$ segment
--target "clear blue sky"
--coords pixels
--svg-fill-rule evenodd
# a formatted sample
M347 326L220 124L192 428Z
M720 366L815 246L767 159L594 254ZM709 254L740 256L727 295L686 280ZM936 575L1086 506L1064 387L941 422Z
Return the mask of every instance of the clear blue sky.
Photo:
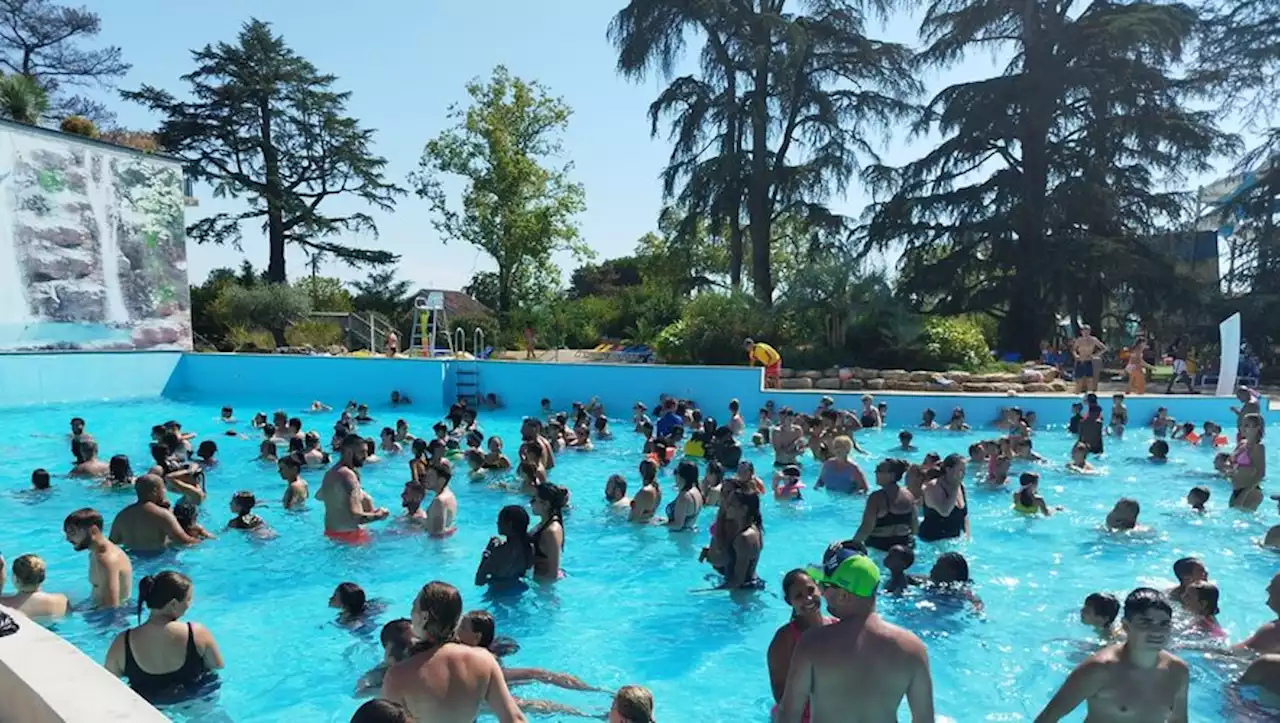
M565 140L565 156L575 164L574 178L586 186L587 210L581 217L582 236L602 259L630 253L636 239L653 228L661 202L659 175L669 150L664 137L651 140L646 108L662 87L658 78L635 84L615 74L616 55L606 37L607 24L624 0L472 0L368 0L356 3L333 0L223 0L211 3L163 2L156 0L82 0L102 17L101 43L118 45L134 68L119 85L130 90L146 83L181 94L186 88L177 78L192 69L189 51L211 42L233 41L243 22L254 16L271 23L292 47L324 71L339 75L338 87L354 92L348 109L367 126L377 130L375 151L389 159L388 177L399 184L416 167L425 142L446 127L446 108L465 99L464 83L502 63L518 76L543 82L575 110ZM442 243L431 225L425 202L409 194L392 214L373 212L381 235L349 239L401 254L400 275L420 286L460 289L476 270L493 268L485 256L468 245ZM190 279L198 284L213 267L238 265L243 257L265 268L266 243L259 229L246 225L243 254L230 247L189 245ZM993 58L980 54L949 73L926 79L931 87L993 72ZM154 128L159 120L140 107L106 95L121 124L140 129ZM897 16L878 37L912 43L917 23L911 15ZM921 150L899 137L884 145L885 159L900 164ZM237 208L200 190L201 207L189 210L189 223L203 214ZM857 215L868 199L856 185L847 199L835 206ZM305 256L296 251L289 254L290 277L304 274ZM363 273L330 263L321 272L351 279ZM359 204L333 201L332 211L353 211ZM567 273L571 265L566 257L558 260Z

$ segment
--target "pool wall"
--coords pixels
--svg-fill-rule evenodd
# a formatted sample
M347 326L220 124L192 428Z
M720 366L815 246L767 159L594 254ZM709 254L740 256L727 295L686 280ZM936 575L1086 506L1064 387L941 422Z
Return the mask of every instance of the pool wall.
M163 723L169 720L120 681L69 643L14 610L0 606L17 621L20 630L0 639L0 723Z
M615 419L629 416L632 403L641 400L652 407L661 393L694 400L714 415L723 416L729 400L738 399L749 425L766 400L802 411L812 411L823 396L834 396L841 408L857 408L862 392L826 390L763 391L760 368L733 367L494 361L471 361L238 354L186 354L174 352L124 353L0 354L0 407L163 397L213 403L303 406L316 399L337 407L352 398L377 406L385 404L392 389L409 395L418 407L441 408L456 399L460 371L475 371L480 393L495 393L513 413L535 413L542 398L548 398L557 410L597 395ZM889 404L890 427L913 426L928 407L945 420L953 407L962 405L971 424L988 424L1002 407L1018 405L1025 411L1035 411L1042 424L1060 424L1068 418L1075 395L1021 394L1014 398L1003 394L947 394L877 391L876 398ZM1235 399L1201 395L1147 395L1127 399L1131 420L1146 420L1162 405L1176 418L1198 422L1229 419Z

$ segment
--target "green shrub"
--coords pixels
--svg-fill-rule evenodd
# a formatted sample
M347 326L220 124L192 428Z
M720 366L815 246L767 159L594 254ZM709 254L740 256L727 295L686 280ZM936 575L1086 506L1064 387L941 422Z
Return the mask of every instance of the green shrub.
M214 303L214 315L228 327L238 326L247 329L263 329L271 332L277 346L287 344L284 331L296 321L301 321L311 310L311 301L307 293L284 284L257 284L252 287L230 286L223 288Z
M289 346L308 346L319 348L345 344L343 328L335 323L316 320L307 320L295 324L286 329L285 336Z
M265 331L238 326L233 326L228 329L226 336L226 343L230 351L244 352L263 351L273 351L276 347L271 334Z
M751 337L770 342L776 347L785 347L783 340L773 338L773 320L753 299L743 294L701 294L686 305L679 321L669 325L657 334L655 342L656 350L663 359L671 363L745 364L746 356L742 345L745 338Z
M981 329L972 319L965 317L929 317L924 322L920 337L923 353L920 361L922 365L942 370L958 367L975 371L991 359L991 353Z
M84 117L76 115L65 117L61 122L60 127L63 132L91 138L99 138L99 133L93 122Z

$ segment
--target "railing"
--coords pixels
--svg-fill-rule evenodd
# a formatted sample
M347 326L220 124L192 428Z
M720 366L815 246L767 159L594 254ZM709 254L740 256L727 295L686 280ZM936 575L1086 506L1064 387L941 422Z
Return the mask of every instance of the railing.
M465 347L466 336L464 331L461 327L457 327L454 334L453 341L453 352L456 355L466 352Z
M484 346L485 336L483 331L480 327L476 327L473 334L473 353L478 359L486 347Z

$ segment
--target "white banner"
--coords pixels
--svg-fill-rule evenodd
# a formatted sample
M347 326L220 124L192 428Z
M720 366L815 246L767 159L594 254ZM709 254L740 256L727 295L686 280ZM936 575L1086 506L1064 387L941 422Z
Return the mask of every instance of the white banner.
M1237 313L1220 323L1220 338L1221 354L1218 381L1216 396L1234 396L1235 388L1240 357L1241 337L1241 315Z

